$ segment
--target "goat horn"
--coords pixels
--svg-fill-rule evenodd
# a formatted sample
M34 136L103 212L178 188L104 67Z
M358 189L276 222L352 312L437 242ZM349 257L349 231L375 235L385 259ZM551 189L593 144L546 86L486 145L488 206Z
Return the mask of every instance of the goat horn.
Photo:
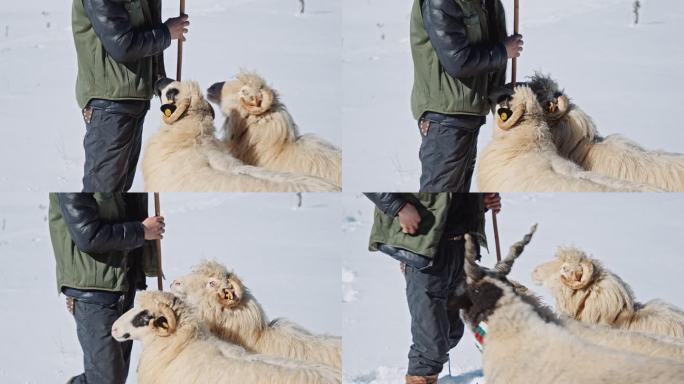
M520 255L523 251L525 246L531 241L531 239L537 228L537 224L534 224L531 228L529 233L527 233L521 241L517 242L512 245L506 258L497 263L494 268L495 271L504 275L504 276L509 274L512 268L514 262Z
M477 265L476 260L477 256L475 243L473 237L469 234L465 234L465 263L464 268L466 275L470 280L474 281L478 281L484 277L484 273L481 268Z

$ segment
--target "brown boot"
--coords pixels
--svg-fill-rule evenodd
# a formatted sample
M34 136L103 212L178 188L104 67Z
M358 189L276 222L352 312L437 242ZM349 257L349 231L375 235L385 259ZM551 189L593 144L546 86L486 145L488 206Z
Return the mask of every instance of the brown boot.
M438 380L438 375L424 376L416 376L406 375L406 384L436 384Z

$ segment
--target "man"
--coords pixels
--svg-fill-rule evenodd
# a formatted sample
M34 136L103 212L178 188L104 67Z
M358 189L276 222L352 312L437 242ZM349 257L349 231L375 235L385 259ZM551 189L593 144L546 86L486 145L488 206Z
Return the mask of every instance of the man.
M503 86L505 78L507 59L520 56L523 43L521 35L507 36L504 10L500 0L414 0L411 18L411 44L414 67L414 81L411 100L413 114L418 123L422 139L419 155L422 168L420 183L420 192L469 192L477 151L477 137L491 107L497 100L490 101L489 97Z
M115 320L132 307L136 290L146 288L145 276L156 276L156 267L152 240L161 239L165 230L164 217L147 217L147 194L117 193L98 194L78 193L51 193L50 197L49 214L49 228L56 262L57 290L67 296L67 308L72 314L76 322L78 338L84 354L84 373L72 378L68 383L124 384L127 378L132 342L119 343L111 337L111 327Z
M463 270L465 246L464 235L470 233L480 240L480 244L486 244L484 233L484 214L487 208L499 212L501 208L501 199L497 193L480 194L424 193L411 194L397 193L366 193L367 197L376 204L375 218L370 240L370 249L383 251L404 262L403 266L406 282L406 294L411 320L412 345L408 354L409 362L406 378L406 384L437 384L437 378L448 358L448 352L457 345L463 335L464 325L460 317L457 293L459 288L463 288L465 281Z
M154 85L157 80L164 77L163 52L175 39L184 40L189 24L187 15L169 19L161 24L161 0L73 0L72 27L77 55L78 71L76 86L76 97L86 125L84 141L85 157L83 184L83 192L122 192L131 189L141 147L143 122L154 92Z

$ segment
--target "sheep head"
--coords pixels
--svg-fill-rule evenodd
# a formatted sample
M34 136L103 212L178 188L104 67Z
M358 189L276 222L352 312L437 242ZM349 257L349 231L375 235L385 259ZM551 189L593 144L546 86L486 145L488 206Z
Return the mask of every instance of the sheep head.
M540 104L544 110L546 120L551 123L557 121L566 115L572 106L568 97L555 81L548 75L537 72L530 78L529 85L536 96Z
M522 252L531 239L537 227L536 223L531 228L529 233L525 235L523 239L512 246L508 256L492 269L479 266L476 262L477 253L474 238L469 234L465 236L465 263L464 268L466 276L466 304L464 308L464 317L471 326L475 326L489 317L493 312L506 292L517 296L517 291L522 289L519 284L510 282L507 277L515 260Z
M559 248L554 260L542 264L536 267L532 274L532 278L535 283L539 285L544 285L553 288L565 287L574 290L584 289L593 282L596 270L596 262L588 257L583 251L572 247Z
M115 321L112 327L112 337L118 341L137 340L142 340L149 337L167 337L175 333L180 315L184 309L182 302L175 295L165 292L143 292L138 295L137 302L134 307L125 313Z
M499 107L496 114L496 124L501 131L510 131L520 126L523 122L531 120L542 120L543 116L543 111L533 91L526 85L517 85L514 89L512 96L505 98L499 102Z
M276 91L267 85L264 79L255 73L249 72L240 72L235 79L227 81L215 83L207 91L210 100L220 105L223 112L226 116L230 116L232 112L237 110L243 118L250 116L259 116L265 114L278 103L278 97Z
M217 262L213 261L205 261L194 267L192 273L174 280L171 286L171 290L182 297L186 297L189 301L194 302L205 301L216 302L222 307L228 309L235 307L241 304L244 297L246 288L243 285L240 278L224 266Z
M206 119L210 121L214 120L215 115L210 103L204 97L197 83L193 81L184 81L180 82L167 79L162 79L157 82L155 86L162 103L161 109L163 122L168 125L172 125L185 116L199 116L202 120Z

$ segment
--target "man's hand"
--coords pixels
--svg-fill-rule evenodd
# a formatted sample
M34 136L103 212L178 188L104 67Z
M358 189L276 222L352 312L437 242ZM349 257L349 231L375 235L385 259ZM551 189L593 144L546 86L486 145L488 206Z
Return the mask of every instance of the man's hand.
M403 232L412 235L416 233L419 225L421 221L421 218L415 207L409 203L406 203L398 213L397 215Z
M152 240L163 239L163 233L165 232L165 228L164 217L161 216L147 217L142 223L144 227L144 236L145 240Z
M484 193L484 197L483 198L485 207L491 210L497 214L501 211L502 204L501 203L501 199L499 193Z
M170 18L164 23L168 29L170 33L172 40L177 40L186 41L185 35L188 31L188 27L190 24L188 20L188 15L183 15L174 18Z
M70 297L66 297L66 308L68 312L72 315L76 314L75 313L75 301L74 299Z
M522 35L516 34L518 35L512 35L508 37L504 40L504 44L506 49L508 58L515 58L520 57L521 53L523 50L523 45L524 43L522 39Z

